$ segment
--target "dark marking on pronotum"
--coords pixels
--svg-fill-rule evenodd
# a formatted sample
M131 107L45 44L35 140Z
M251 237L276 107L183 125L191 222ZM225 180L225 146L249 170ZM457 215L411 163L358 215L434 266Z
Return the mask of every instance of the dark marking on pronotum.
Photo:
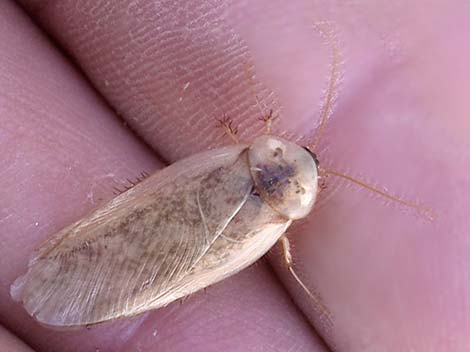
M259 185L263 191L272 196L276 193L282 197L284 187L291 183L291 178L296 174L296 170L292 165L286 164L266 164L260 166L259 179L258 177Z

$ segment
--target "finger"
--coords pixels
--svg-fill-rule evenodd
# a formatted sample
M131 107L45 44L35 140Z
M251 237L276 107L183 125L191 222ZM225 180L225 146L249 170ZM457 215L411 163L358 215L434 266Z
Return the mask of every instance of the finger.
M32 322L18 304L13 304L9 294L10 285L16 277L24 272L28 258L42 241L66 225L80 218L92 209L112 197L112 187L121 185L125 178L137 175L144 170L153 171L159 164L143 145L134 138L113 115L96 93L92 91L84 79L57 51L16 6L2 1L0 13L2 26L0 45L1 58L0 73L1 86L0 103L1 146L2 154L1 163L2 185L0 192L2 203L0 214L1 237L0 256L0 306L2 321L36 348L46 350L58 350L60 344L72 344L71 339L50 333ZM98 336L82 342L85 346L97 342Z
M327 157L327 166L348 172L403 198L420 202L434 209L438 216L433 222L412 210L387 201L365 189L343 182L326 204L320 208L290 236L295 251L294 260L302 277L318 291L334 316L334 328L328 341L334 341L336 350L359 351L370 349L386 351L447 349L460 350L469 344L466 299L470 292L466 271L469 264L467 242L469 223L464 214L468 208L470 189L465 172L470 168L467 140L469 136L467 99L463 92L468 88L468 81L460 78L470 76L467 64L470 54L466 49L461 31L468 32L467 16L460 16L444 6L426 7L426 22L414 23L418 9L407 9L409 16L401 17L405 10L399 6L386 16L390 19L401 19L400 29L392 32L401 40L386 37L387 48L383 46L383 33L390 33L390 22L381 11L365 6L358 11L368 15L348 24L344 22L341 31L350 55L347 61L350 76L345 81L336 113L327 126L328 150L318 158ZM309 312L306 296L284 272L280 269L305 311ZM450 31L438 35L436 22ZM373 25L366 30L362 26L366 22ZM348 98L348 92L355 92L353 96Z
M406 196L419 198L442 213L451 204L466 205L464 199L443 194L443 189L452 189L435 170L437 164L450 171L451 180L461 180L455 168L463 137L462 96L437 92L430 83L442 80L452 87L456 85L448 71L431 61L432 53L445 53L448 48L443 39L435 46L428 44L421 53L415 45L436 34L429 25L422 32L404 14L418 9L387 8L394 16L389 16L387 11L380 12L365 4L363 17L349 23L358 14L340 6L336 21L341 24L345 44L349 50L348 75L343 87L343 98L326 135L329 149L326 157L338 167L351 170ZM459 218L457 210L446 217L449 222L431 226L409 217L391 206L379 207L376 200L349 189L337 194L326 207L319 210L307 232L299 230L299 239L316 232L297 247L297 257L308 281L313 282L335 314L336 326L331 339L339 346L353 346L356 350L368 345L383 346L384 350L398 350L404 346L413 348L432 338L440 339L451 321L430 319L445 312L455 312L455 302L464 307L464 301L456 299L457 291L451 290L438 310L439 276L446 274L448 280L459 274L452 262L463 255L441 257L439 271L429 274L428 268L436 256L436 244L462 248L462 238L456 235L453 242L430 241L423 247L423 235L433 238L451 223L457 233L462 233L466 223L453 221ZM119 3L106 23L101 15L83 8L55 6L41 9L40 15L49 25L50 31L63 42L96 84L114 105L120 106L120 99L101 82L116 80L115 87L124 86L145 101L158 101L153 92L168 88L172 93L168 100L179 101L181 91L190 80L183 79L177 84L159 78L160 70L152 71L166 51L158 46L164 40L157 35L162 33L194 39L208 37L186 31L188 27L177 23L174 7L164 16L154 7L144 8L145 20L133 11L129 16L125 6ZM307 103L308 92L320 91L322 72L311 78L312 70L300 69L307 62L323 63L312 52L303 39L312 31L295 31L299 16L310 14L297 3L291 12L277 4L260 3L258 10L241 4L231 8L225 18L243 37L252 52L258 73L277 90L286 111L310 111L316 95ZM178 109L160 110L167 100L140 113L141 119L135 123L141 134L170 160L189 154L193 146L206 147L206 140L218 142L217 130L205 129L216 111L205 99L202 107L189 111L195 114L178 113ZM149 120L167 127L177 121L183 127L169 140L161 139L163 147L145 131ZM292 45L289 59L301 60L301 64L278 66L282 62L275 48L285 47L272 39L273 28L286 29L287 46ZM206 61L196 61L186 49L179 51L170 46L176 57L191 58L206 75L202 82L212 90L222 86ZM96 61L105 35L111 48L126 48L128 63L115 54L104 63ZM288 114L293 133L305 133L313 122L306 119L307 114ZM122 70L128 67L151 67L128 77L127 85L114 64ZM221 17L188 16L189 10L184 13L190 18L199 18L206 28L219 28L211 19ZM441 131L460 136L454 149L449 147L449 138L442 140ZM438 7L430 7L427 11L434 17L443 10L453 22L454 15ZM228 101L236 101L224 88L208 100L223 96ZM78 27L84 23L89 25L96 41ZM387 275L400 284L396 292L391 291ZM135 41L137 29L153 34ZM311 14L321 18L326 9L314 8ZM395 20L405 22L396 38ZM411 297L424 297L428 300L420 306ZM413 71L420 60L427 62L417 73ZM458 333L455 344L466 344L464 338ZM233 77L240 72L240 65L233 65ZM212 43L211 49L218 53L226 52ZM404 326L399 335L391 327ZM441 117L449 115L452 106L452 122ZM179 67L172 58L163 62ZM137 84L147 77L151 85ZM243 113L234 117L245 122ZM370 248L369 257L364 255L364 248ZM448 68L455 64L447 57ZM194 138L190 148L186 138ZM400 244L410 252L405 256ZM321 72L323 65L313 66ZM413 116L401 120L396 116ZM395 247L395 256L388 253ZM222 39L213 43L230 42ZM293 100L299 94L301 101ZM422 293L422 287L430 288ZM401 298L393 300L393 294Z
M215 309L213 300L202 298L199 304L184 304L182 309L160 318L162 312L92 328L69 332L58 332L40 327L28 317L20 306L12 303L8 293L9 285L24 269L29 256L41 241L61 228L77 219L112 196L112 186L124 179L158 167L159 163L120 123L80 76L15 7L5 2L1 10L3 28L0 49L2 53L2 105L4 109L0 115L3 131L2 150L6 151L2 164L4 183L1 193L2 200L1 293L0 313L6 324L38 350L56 351L116 351L126 345L130 349L152 350L155 343L167 346L175 346L174 350L219 350L224 346L233 345L243 349L260 349L272 346L271 350L286 350L288 346L308 350L324 350L304 320L271 273L261 264L251 272L232 280L220 294L220 300ZM249 294L250 299L240 299L247 304L243 310L232 303L224 305L224 299L244 297ZM261 288L255 296L249 291L258 281ZM259 319L266 322L266 329L259 330ZM166 333L154 334L153 324ZM220 329L220 324L227 327L234 325L236 329ZM269 298L262 290L270 291ZM148 347L141 347L144 340ZM287 332L279 336L278 331Z
M107 8L98 8L96 12L90 3L68 1L55 4L39 5L34 2L23 1L29 9L74 57L93 83L112 105L146 141L162 154L166 160L173 161L199 150L227 143L222 131L216 127L215 120L225 114L232 119L244 138L249 139L265 128L258 119L263 114L268 114L271 108L278 112L274 94L280 95L278 101L286 102L283 112L286 118L278 121L275 131L297 133L303 121L313 131L312 108L319 102L324 82L324 69L328 61L327 51L313 32L311 11L299 16L303 6L292 5L287 9L266 1L258 2L216 3L201 0L158 3L147 1L129 4L125 1L115 1ZM279 29L278 40L264 40L274 29ZM265 6L273 12L273 16L264 16ZM295 62L289 63L287 71L285 61L295 57ZM278 23L275 15L281 15L284 22ZM259 98L261 104L257 104L255 95Z
M30 348L19 339L3 327L0 326L0 347L2 351L17 352L31 352L34 351Z

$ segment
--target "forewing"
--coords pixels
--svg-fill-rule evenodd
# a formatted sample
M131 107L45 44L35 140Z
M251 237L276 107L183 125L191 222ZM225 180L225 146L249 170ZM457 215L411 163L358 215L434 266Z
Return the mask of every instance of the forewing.
M180 297L185 296L217 282L236 273L250 265L262 256L272 247L291 224L291 220L285 218L278 214L258 197L252 194L243 205L243 207L206 252L201 260L196 263L190 272L179 280L174 282L171 289L154 301L149 304L150 308L156 308L167 304Z
M12 288L12 295L22 300L27 311L43 324L59 326L72 326L90 324L135 314L163 295L190 272L206 253L247 200L252 186L246 158L246 152L238 149L226 153L225 158L217 158L211 163L201 158L205 168L195 162L172 166L174 172L164 171L162 176L171 179L163 182L158 174L145 181L96 212L60 232L55 238L41 248L38 255L32 260L27 274L16 281ZM152 183L162 187L152 190ZM198 171L191 170L190 165Z

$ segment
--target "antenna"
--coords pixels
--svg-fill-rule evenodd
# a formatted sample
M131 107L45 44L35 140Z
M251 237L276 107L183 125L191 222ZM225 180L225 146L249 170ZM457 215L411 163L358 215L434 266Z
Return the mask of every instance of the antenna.
M309 148L314 151L315 151L324 132L326 122L331 112L331 106L335 97L335 87L337 86L338 80L340 74L339 70L340 62L340 55L337 37L334 33L332 26L329 22L322 22L314 25L315 29L319 31L325 38L325 40L332 50L332 59L330 77L327 89L326 99L321 112L319 125L315 133L313 143Z
M406 200L400 198L392 195L369 184L361 180L355 178L346 174L334 170L328 169L323 169L319 168L320 173L327 175L332 175L346 180L350 182L360 186L372 192L377 194L386 199L416 211L421 215L424 216L433 222L437 217L437 215L434 210L422 206L422 205Z
M340 73L339 66L341 57L337 38L331 25L329 22L321 22L314 25L315 29L318 30L332 50L332 58L330 78L327 90L326 99L321 112L320 122L314 136L313 143L308 148L313 151L315 151L324 132L326 122L331 113L333 100L335 99L335 88L337 85ZM432 209L424 207L421 205L392 195L365 182L343 173L330 169L328 170L319 168L320 173L327 175L332 175L346 180L362 187L386 199L416 211L421 215L432 221L436 219L437 215Z

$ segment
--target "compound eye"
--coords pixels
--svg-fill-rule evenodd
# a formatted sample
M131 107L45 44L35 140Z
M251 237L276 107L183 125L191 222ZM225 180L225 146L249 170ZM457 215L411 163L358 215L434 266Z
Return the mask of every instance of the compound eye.
M316 154L309 149L308 147L304 146L303 149L306 150L313 159L317 167L320 165L319 161Z

